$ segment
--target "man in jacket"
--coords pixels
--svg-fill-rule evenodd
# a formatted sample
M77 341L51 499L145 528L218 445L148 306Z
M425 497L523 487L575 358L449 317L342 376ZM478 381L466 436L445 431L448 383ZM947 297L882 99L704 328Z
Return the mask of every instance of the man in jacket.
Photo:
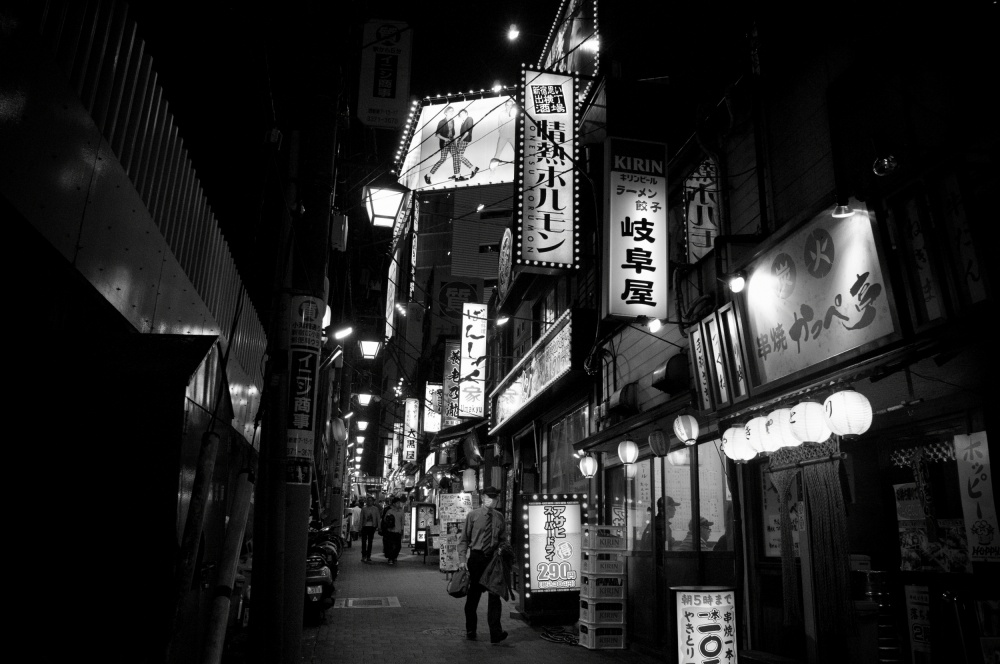
M371 554L374 535L379 526L381 515L373 497L368 497L365 507L361 511L361 530L362 562L371 562Z
M397 558L401 550L401 546L403 531L404 514L402 506L402 499L398 496L393 496L390 502L390 505L383 516L383 524L387 517L391 516L391 526L382 528L382 535L384 539L386 554L388 558L388 564L395 567Z
M501 601L500 596L490 591L479 582L494 553L502 543L507 543L507 531L503 515L493 507L499 495L499 490L491 486L483 491L482 506L468 513L458 545L459 569L469 569L470 585L466 600L465 608L467 639L476 641L477 619L477 611L481 595L488 592L487 620L490 632L490 641L495 644L504 640L509 635L501 628Z

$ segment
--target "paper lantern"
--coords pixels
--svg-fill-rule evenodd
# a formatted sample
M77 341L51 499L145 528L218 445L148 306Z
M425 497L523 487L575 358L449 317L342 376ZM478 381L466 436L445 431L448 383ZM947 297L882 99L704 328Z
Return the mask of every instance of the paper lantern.
M790 422L793 435L801 441L818 443L826 441L832 433L826 422L826 413L823 405L816 402L806 401L798 404L791 409Z
M637 471L637 463L626 463L624 465L626 477L631 478L635 478Z
M783 447L783 443L775 421L769 415L764 418L765 424L762 434L762 439L763 451L766 453L774 452Z
M618 454L621 461L625 464L635 463L638 458L638 447L635 442L629 439L625 439L618 445Z
M648 440L652 453L659 457L666 456L669 449L669 442L662 429L657 428L649 434Z
M476 487L476 471L470 468L464 470L462 476L463 490L467 492L475 491Z
M766 451L765 448L764 438L767 433L767 419L764 417L755 417L748 421L744 427L744 432L745 442L754 453L760 453Z
M598 465L596 459L589 454L581 459L579 465L581 472L585 478L592 478L596 474Z
M686 445L694 445L697 441L699 433L699 426L697 421L692 415L679 415L674 421L673 426L673 430L677 438Z
M791 413L791 409L785 408L780 408L768 414L768 418L771 422L770 430L772 435L777 441L781 447L796 447L802 444L802 441L795 436L792 430L790 421Z
M824 401L825 423L833 433L843 436L858 436L866 432L871 427L873 414L871 404L865 395L852 390L844 390L833 394Z
M731 427L724 432L723 437L723 450L727 457L736 462L742 462L752 459L756 454L749 446L746 442L746 436L744 427Z
M686 447L682 447L672 452L667 455L667 459L670 464L676 466L690 466L690 448Z

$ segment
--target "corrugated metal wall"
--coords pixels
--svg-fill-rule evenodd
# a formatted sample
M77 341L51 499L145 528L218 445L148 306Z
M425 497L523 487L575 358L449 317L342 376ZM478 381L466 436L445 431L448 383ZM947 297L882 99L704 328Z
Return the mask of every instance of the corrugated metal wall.
M128 175L173 254L225 335L238 307L243 308L239 327L232 343L231 357L243 367L255 385L262 385L260 361L266 347L264 328L242 285L237 269L190 159L135 22L129 18L126 4L119 2L69 2L58 0L47 3L41 13L40 34Z

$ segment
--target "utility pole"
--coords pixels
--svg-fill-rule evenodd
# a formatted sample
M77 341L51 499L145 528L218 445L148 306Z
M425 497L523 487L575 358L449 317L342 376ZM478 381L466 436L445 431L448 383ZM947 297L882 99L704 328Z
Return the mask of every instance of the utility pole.
M262 559L255 561L251 621L255 639L254 656L268 664L298 664L302 627L308 528L318 406L318 389L323 314L327 305L324 286L330 250L330 213L335 180L334 169L338 88L337 67L329 47L330 38L319 33L330 26L330 10L318 2L308 2L304 12L294 17L301 32L301 54L293 80L301 82L297 110L298 129L290 139L288 203L293 210L283 217L290 250L289 269L277 274L276 285L281 294L271 327L273 342L268 360L267 389L269 393L265 410L257 504L263 529L255 533Z

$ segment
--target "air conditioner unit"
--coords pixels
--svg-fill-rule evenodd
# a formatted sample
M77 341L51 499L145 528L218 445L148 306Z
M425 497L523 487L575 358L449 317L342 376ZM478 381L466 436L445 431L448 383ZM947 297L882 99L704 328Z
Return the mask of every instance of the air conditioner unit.
M639 413L638 390L638 382L633 382L627 384L612 394L608 401L607 410L608 415L614 414L619 415Z

